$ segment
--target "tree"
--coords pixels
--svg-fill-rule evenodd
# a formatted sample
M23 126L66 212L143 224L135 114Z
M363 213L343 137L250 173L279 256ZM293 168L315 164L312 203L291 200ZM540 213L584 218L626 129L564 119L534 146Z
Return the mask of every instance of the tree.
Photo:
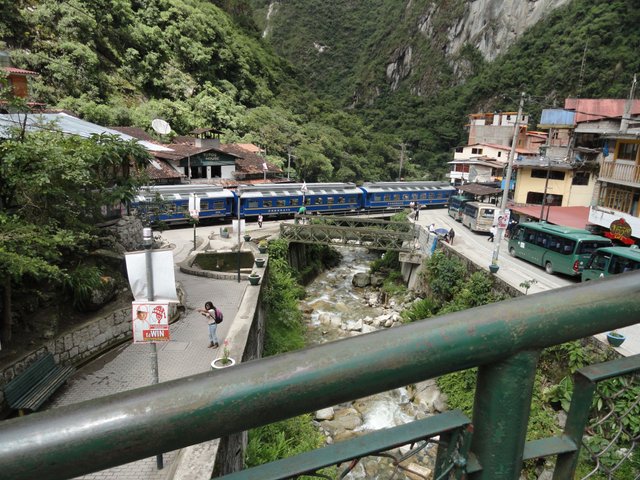
M41 130L28 134L24 128L16 128L11 138L0 142L0 273L3 279L3 308L2 341L11 341L12 293L14 287L42 281L58 287L67 283L75 267L79 265L78 258L83 256L96 238L95 225L102 217L102 209L130 200L144 178L143 169L148 159L148 153L138 143L121 141L116 137L99 134L88 139L72 136L65 136L56 130L54 125L43 125Z

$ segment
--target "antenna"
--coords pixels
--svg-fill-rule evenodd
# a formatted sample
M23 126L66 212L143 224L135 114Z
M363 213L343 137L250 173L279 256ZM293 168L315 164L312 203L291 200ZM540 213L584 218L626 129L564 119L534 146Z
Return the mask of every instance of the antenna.
M159 134L164 135L168 134L171 132L171 128L169 124L165 121L161 119L155 118L151 123L151 125L155 132Z

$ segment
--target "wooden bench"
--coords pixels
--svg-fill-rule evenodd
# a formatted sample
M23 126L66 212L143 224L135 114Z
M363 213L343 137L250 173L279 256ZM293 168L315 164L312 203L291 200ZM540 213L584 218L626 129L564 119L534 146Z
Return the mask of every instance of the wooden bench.
M52 353L48 353L41 357L19 374L4 387L5 398L8 405L14 410L18 410L20 415L24 415L24 411L35 411L75 372L75 368L62 366L56 364Z

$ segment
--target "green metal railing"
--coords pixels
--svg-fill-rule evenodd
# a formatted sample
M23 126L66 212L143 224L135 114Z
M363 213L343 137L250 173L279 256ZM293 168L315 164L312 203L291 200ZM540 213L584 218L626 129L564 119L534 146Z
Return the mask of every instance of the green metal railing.
M555 478L570 478L590 404L589 387L583 392L578 386L564 436L524 444L538 354L543 348L640 322L640 272L502 302L261 360L248 362L217 372L209 372L0 423L0 476L13 479L63 479L115 466L209 440L456 371L478 366L479 370L471 433L467 420L443 417L421 426L426 440L436 431L443 432L438 458L439 472L459 476L465 470L471 479L517 480L524 459L557 454L560 469ZM605 376L624 374L640 367L638 356L608 364ZM357 449L357 442L345 445L347 451L333 457L337 463L346 458L357 458L364 451L375 451L380 445ZM408 444L418 437L406 427L401 433L390 435L389 448L406 437ZM462 441L453 447L452 438L470 438L470 445ZM586 374L587 381L595 382L600 376ZM293 471L280 471L280 478L293 475ZM315 465L323 462L309 454Z

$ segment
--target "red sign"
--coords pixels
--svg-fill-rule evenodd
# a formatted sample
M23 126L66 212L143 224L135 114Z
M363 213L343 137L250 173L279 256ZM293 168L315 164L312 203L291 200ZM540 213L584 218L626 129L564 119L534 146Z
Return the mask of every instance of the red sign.
M133 337L134 343L145 343L152 342L169 341L170 337L168 321L168 303L143 302L132 302L132 319Z
M620 241L625 244L633 244L634 242L631 238L632 230L631 226L622 218L614 221L610 224L609 231L604 234L607 238L615 239Z

